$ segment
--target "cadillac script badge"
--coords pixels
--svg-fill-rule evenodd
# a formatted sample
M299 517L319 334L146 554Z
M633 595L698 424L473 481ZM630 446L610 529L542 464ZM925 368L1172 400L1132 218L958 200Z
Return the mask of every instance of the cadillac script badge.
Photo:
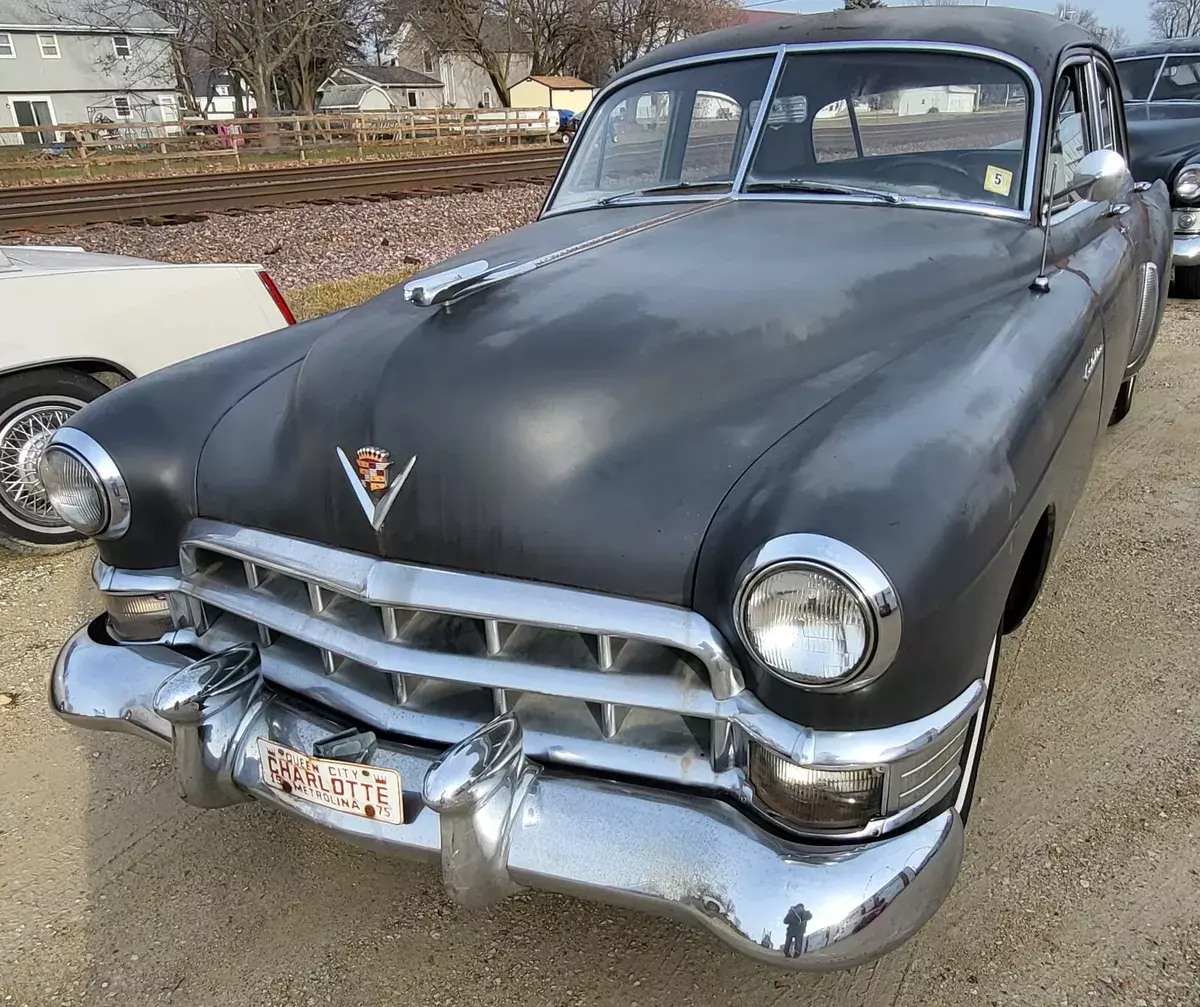
M415 455L411 457L402 472L389 485L391 461L389 451L373 446L364 446L355 452L355 464L351 463L345 452L338 446L337 455L346 474L360 506L375 532L380 531L389 510L409 476L417 460ZM383 496L376 501L370 494L383 492Z

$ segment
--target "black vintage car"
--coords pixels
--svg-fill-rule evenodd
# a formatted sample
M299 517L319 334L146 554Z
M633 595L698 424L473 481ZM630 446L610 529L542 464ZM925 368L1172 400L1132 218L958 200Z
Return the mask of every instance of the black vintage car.
M1174 222L1174 290L1178 295L1191 298L1200 297L1200 37L1168 40L1118 50L1113 55L1122 82L1131 148L1130 166L1137 180L1163 180L1170 190Z
M495 239L359 307L219 351L134 382L88 406L55 434L40 468L63 517L98 543L95 577L107 610L67 641L52 672L52 705L67 721L169 743L182 797L205 808L258 799L377 851L436 859L456 900L481 904L529 886L681 915L762 961L800 970L847 967L882 954L911 936L944 900L958 873L1002 637L1026 618L1083 488L1099 436L1125 413L1160 319L1171 233L1166 186L1135 186L1125 164L1126 132L1115 68L1090 35L1048 16L1002 8L928 7L793 17L692 38L633 62L596 97L536 223Z

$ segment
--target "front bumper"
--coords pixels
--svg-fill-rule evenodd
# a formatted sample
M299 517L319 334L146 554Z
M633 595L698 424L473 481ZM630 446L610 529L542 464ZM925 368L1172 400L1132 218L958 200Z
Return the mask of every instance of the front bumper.
M1194 232L1190 233L1175 232L1173 243L1173 266L1178 267L1187 267L1200 265L1200 234Z
M484 904L525 888L543 889L679 917L708 929L737 950L778 967L810 971L848 968L871 960L903 943L931 917L953 886L964 850L961 820L953 809L901 834L857 846L801 844L774 835L722 800L545 769L524 756L520 725L510 713L499 717L445 753L381 740L369 762L401 773L405 825L394 825L301 801L264 784L257 741L260 737L308 754L317 742L357 725L325 714L253 673L224 683L198 674L182 655L165 646L114 646L97 623L79 630L61 650L53 670L49 697L56 714L78 726L137 734L173 747L176 779L185 801L212 808L255 798L375 851L440 862L447 891L463 904ZM800 904L811 916L806 927L788 926L789 911Z

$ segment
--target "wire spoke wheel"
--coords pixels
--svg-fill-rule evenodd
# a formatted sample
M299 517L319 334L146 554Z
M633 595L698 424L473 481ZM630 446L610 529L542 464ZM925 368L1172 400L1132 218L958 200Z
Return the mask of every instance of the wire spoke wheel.
M18 525L36 531L51 531L67 527L51 506L37 472L38 463L53 433L84 405L84 401L64 396L43 396L19 403L0 418L0 510Z

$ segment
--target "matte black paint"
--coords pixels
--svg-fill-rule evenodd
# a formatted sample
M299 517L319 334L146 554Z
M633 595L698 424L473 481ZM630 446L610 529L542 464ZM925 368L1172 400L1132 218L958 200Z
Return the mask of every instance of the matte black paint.
M72 419L111 451L131 487L134 523L124 539L99 544L105 560L130 569L174 565L181 525L198 514L374 554L692 606L723 630L766 704L817 729L880 726L916 718L943 704L979 673L1026 545L1048 506L1064 529L1083 487L1126 365L1133 332L1134 271L1150 257L1165 271L1171 224L1163 184L1129 197L1134 209L1120 218L1091 206L1053 227L1050 293L1029 290L1039 265L1042 233L1028 222L910 207L771 200L719 200L684 216L694 204L608 207L561 214L487 242L454 261L518 262L656 217L657 225L559 260L442 309L413 308L395 288L360 307L198 358L116 390ZM806 530L839 538L873 557L896 583L905 622L900 650L890 671L859 692L827 696L796 690L759 671L735 638L730 605L743 561L769 537ZM383 445L400 464L415 453L419 460L379 535L371 531L334 452Z
M1135 178L1140 181L1153 181L1161 178L1170 188L1178 171L1191 161L1200 159L1200 102L1139 103L1128 103L1125 108L1130 142L1130 166ZM1186 204L1173 200L1180 208Z

